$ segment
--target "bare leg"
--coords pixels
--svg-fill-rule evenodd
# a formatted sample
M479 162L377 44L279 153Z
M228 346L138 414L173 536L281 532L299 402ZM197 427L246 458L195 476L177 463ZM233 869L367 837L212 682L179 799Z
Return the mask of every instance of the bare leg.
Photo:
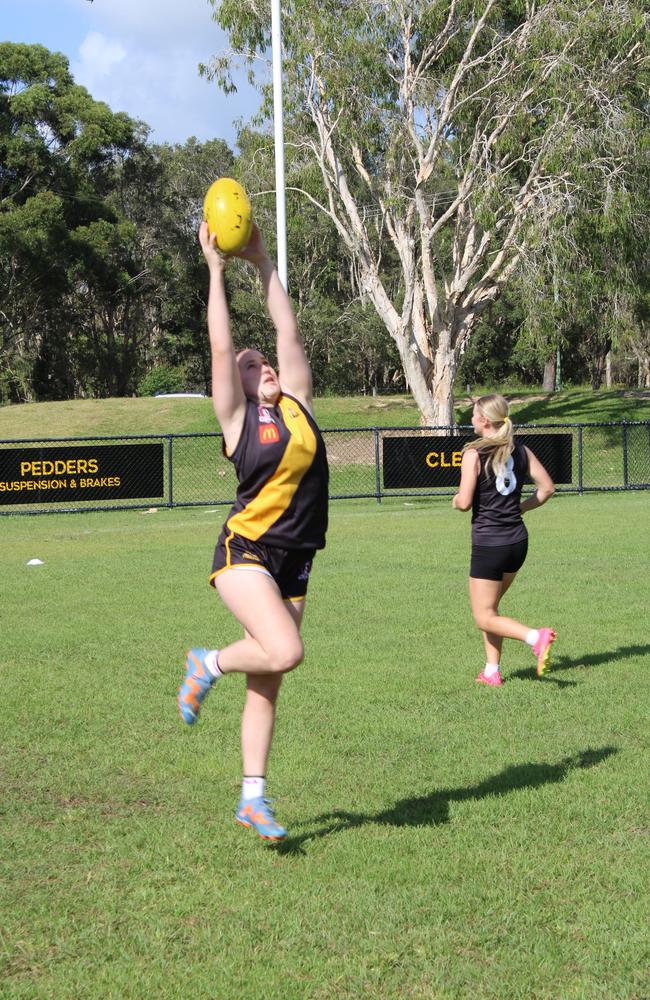
M244 638L221 649L219 655L219 668L224 673L236 672L251 675L281 674L295 668L303 659L303 647L299 632L300 617L292 612L290 602L283 601L275 581L269 576L258 572L233 569L222 574L216 580L216 587L225 605L243 626L246 634Z
M485 649L486 659L486 663L493 664L500 664L503 636L490 631L482 631ZM501 599L513 582L517 573L506 573L503 578L500 584L500 588L494 610L498 612L498 607Z
M500 664L502 644L502 637L490 632L482 631L485 651L486 664Z
M475 623L482 632L498 638L512 638L521 641L525 641L530 628L513 619L498 614L498 604L504 592L511 584L515 574L507 574L510 578L504 589L504 581L497 581L469 578L469 588L471 607Z
M277 823L267 802L263 801L263 783L247 795L247 779L264 779L273 738L277 700L284 673L299 665L303 656L303 647L299 632L304 610L304 599L294 602L283 601L276 583L270 576L253 571L232 570L217 577L217 589L226 606L244 627L245 638L220 650L218 664L223 673L246 673L246 697L241 722L241 742L244 782L241 802L236 814L237 821L244 826L253 826L263 839L280 840L287 832Z
M268 675L248 675L246 699L241 722L241 742L243 765L244 775L265 776L274 729L277 701L283 674L270 674ZM287 607L299 628L304 609L304 601L294 603L287 603Z

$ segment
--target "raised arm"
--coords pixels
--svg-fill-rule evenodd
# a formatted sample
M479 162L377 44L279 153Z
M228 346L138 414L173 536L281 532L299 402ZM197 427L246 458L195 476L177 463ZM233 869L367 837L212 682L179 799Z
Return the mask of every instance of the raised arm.
M536 487L536 492L524 500L521 504L521 509L522 513L535 509L543 505L552 496L555 491L554 483L545 468L530 449L526 447L529 465L529 474Z
M214 411L221 427L227 452L231 454L238 442L244 421L246 403L231 335L225 288L225 260L216 249L214 237L209 235L207 223L202 221L199 231L199 241L209 269L209 291L207 313L207 321L211 352L212 396Z
M311 369L305 353L304 348L291 302L280 280L277 270L266 249L259 229L254 225L250 241L245 249L238 255L254 264L258 269L263 287L267 309L276 331L277 345L278 375L282 389L297 397L311 412L313 395Z

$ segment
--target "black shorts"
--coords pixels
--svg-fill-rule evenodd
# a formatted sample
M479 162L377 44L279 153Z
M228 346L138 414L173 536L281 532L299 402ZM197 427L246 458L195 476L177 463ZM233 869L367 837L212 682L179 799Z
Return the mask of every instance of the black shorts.
M288 601L301 600L306 596L309 577L316 549L286 549L268 546L248 539L224 529L219 537L215 550L209 583L214 587L216 577L227 569L235 568L252 572L262 572L272 577L278 586L283 599Z
M518 542L506 545L500 545L492 546L473 544L471 554L470 577L478 579L501 581L505 573L515 573L521 568L525 561L528 548L528 539L526 538Z

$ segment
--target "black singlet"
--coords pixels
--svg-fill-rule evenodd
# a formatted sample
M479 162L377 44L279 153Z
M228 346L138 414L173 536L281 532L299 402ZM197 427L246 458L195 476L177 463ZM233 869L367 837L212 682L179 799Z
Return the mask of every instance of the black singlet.
M311 414L293 397L283 394L274 407L247 401L244 423L238 444L230 458L234 465L239 483L236 500L225 524L225 530L263 544L290 549L324 548L328 517L328 468L325 447L321 434Z
M472 517L472 543L479 545L493 546L513 544L528 537L527 530L522 518L520 507L522 490L528 473L528 456L523 445L516 443L503 475L496 478L492 469L488 472L486 468L487 454L479 452L480 468L473 500Z

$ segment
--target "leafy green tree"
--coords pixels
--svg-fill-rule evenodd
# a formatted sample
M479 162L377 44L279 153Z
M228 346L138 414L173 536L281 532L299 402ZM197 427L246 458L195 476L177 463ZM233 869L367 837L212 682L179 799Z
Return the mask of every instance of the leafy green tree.
M544 366L544 390L554 389L556 352L572 365L581 357L585 375L596 390L602 385L607 356L612 349L634 340L634 330L642 314L643 291L647 284L647 255L649 222L646 172L632 160L621 173L618 190L609 197L603 211L596 210L587 182L581 187L571 214L547 229L546 239L538 244L536 254L530 256L521 272L518 286L526 311L525 334ZM638 116L639 148L648 123Z
M530 373L526 369L526 361L521 357L519 364L513 363L513 355L516 349L524 322L524 312L515 281L507 285L499 299L485 310L460 362L456 381L460 390L465 391L467 384L471 387L504 384L512 380L523 382L527 381Z
M186 366L188 383L206 390L209 386L210 368L205 327L205 304L207 293L207 277L197 240L197 231L202 215L203 198L210 184L219 176L233 174L235 158L222 139L200 143L192 137L183 144L145 146L120 164L108 201L118 215L134 224L138 266L137 284L145 299L138 360L140 376L157 365Z
M150 146L147 127L111 110L74 83L65 57L39 46L0 45L0 269L4 279L0 302L0 390L7 399L64 398L81 394L109 395L133 393L144 374L154 366L188 364L188 377L205 387L210 369L204 333L206 276L196 238L204 192L217 175L233 172L234 156L220 139L202 144L191 138L183 146Z
M83 391L72 362L79 343L77 336L80 317L70 275L77 271L84 240L75 234L101 223L107 228L117 221L101 197L118 155L134 147L138 140L137 125L124 114L113 114L105 104L93 100L85 89L75 84L64 56L41 47L3 43L0 47L0 271L3 280L0 295L0 385L8 399L53 398Z
M304 191L332 221L358 275L358 281L398 349L405 376L426 424L453 423L453 384L459 361L486 307L497 299L532 241L539 239L548 221L570 211L577 168L590 169L602 201L617 181L618 168L634 144L633 126L624 113L630 98L630 83L645 67L647 10L640 0L373 0L296 0L283 11L285 95L291 139L320 171L326 192L323 201ZM270 6L266 0L211 0L219 25L229 33L232 50L247 59L252 73L256 56L267 53L270 43ZM207 70L227 87L232 85L228 58L220 55ZM393 275L392 259L399 264L399 285Z

